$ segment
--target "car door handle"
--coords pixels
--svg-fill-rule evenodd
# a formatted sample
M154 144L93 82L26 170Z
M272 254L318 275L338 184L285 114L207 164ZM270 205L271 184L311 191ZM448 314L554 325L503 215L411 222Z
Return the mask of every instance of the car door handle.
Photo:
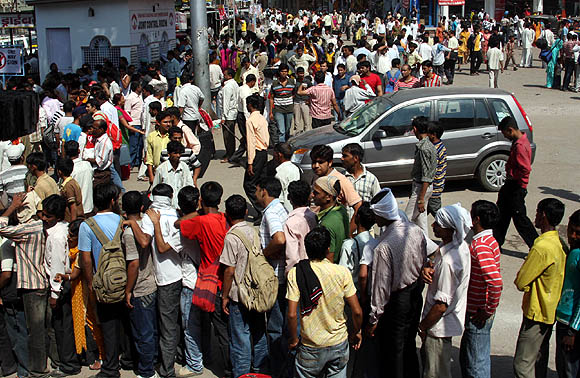
M494 136L492 134L488 132L489 133L485 133L480 136L484 139L490 139Z

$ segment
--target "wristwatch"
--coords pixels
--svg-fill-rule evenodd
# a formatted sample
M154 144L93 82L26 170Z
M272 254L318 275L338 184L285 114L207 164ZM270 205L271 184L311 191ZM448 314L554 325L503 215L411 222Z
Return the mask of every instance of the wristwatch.
M417 203L420 204L424 204L425 201L423 200L418 200Z

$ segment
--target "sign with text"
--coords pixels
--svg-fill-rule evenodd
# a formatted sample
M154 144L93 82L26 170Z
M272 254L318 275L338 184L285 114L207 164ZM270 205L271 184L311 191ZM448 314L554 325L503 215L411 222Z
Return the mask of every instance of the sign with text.
M132 13L130 21L131 27L132 32L144 32L156 30L161 29L173 28L175 24L175 16L173 11L165 11L163 12L157 12L153 13L149 12L138 12Z
M440 6L458 6L465 5L465 0L439 0L438 2Z
M9 47L7 48L0 48L0 74L7 75L21 74L23 69L22 64L22 48L14 47Z
M34 13L0 13L0 28L34 28Z

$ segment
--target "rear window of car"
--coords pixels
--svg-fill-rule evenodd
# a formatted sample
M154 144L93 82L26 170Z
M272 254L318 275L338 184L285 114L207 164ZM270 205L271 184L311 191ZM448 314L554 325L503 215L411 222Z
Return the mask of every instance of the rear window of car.
M508 105L504 100L500 99L488 99L492 113L495 119L496 124L499 124L505 117L509 116L514 117Z
M438 100L437 104L438 116L438 120L443 126L445 130L453 130L471 128L474 126L475 111L473 99L451 99L447 100Z

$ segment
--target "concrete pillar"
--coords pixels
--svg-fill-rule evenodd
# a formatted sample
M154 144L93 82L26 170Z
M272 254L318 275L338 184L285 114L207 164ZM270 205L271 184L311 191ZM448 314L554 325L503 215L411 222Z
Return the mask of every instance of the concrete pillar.
M444 16L447 22L448 20L449 22L449 6L440 6L439 20L440 18L441 20Z
M543 13L543 0L533 0L533 12L539 12Z
M484 3L484 9L486 13L490 15L490 18L494 18L495 14L495 0L485 0Z
M207 29L207 13L205 0L194 0L190 2L191 12L191 38L192 42L194 83L199 87L204 95L205 99L202 105L203 109L207 110L211 109L211 98L209 78L208 34Z

